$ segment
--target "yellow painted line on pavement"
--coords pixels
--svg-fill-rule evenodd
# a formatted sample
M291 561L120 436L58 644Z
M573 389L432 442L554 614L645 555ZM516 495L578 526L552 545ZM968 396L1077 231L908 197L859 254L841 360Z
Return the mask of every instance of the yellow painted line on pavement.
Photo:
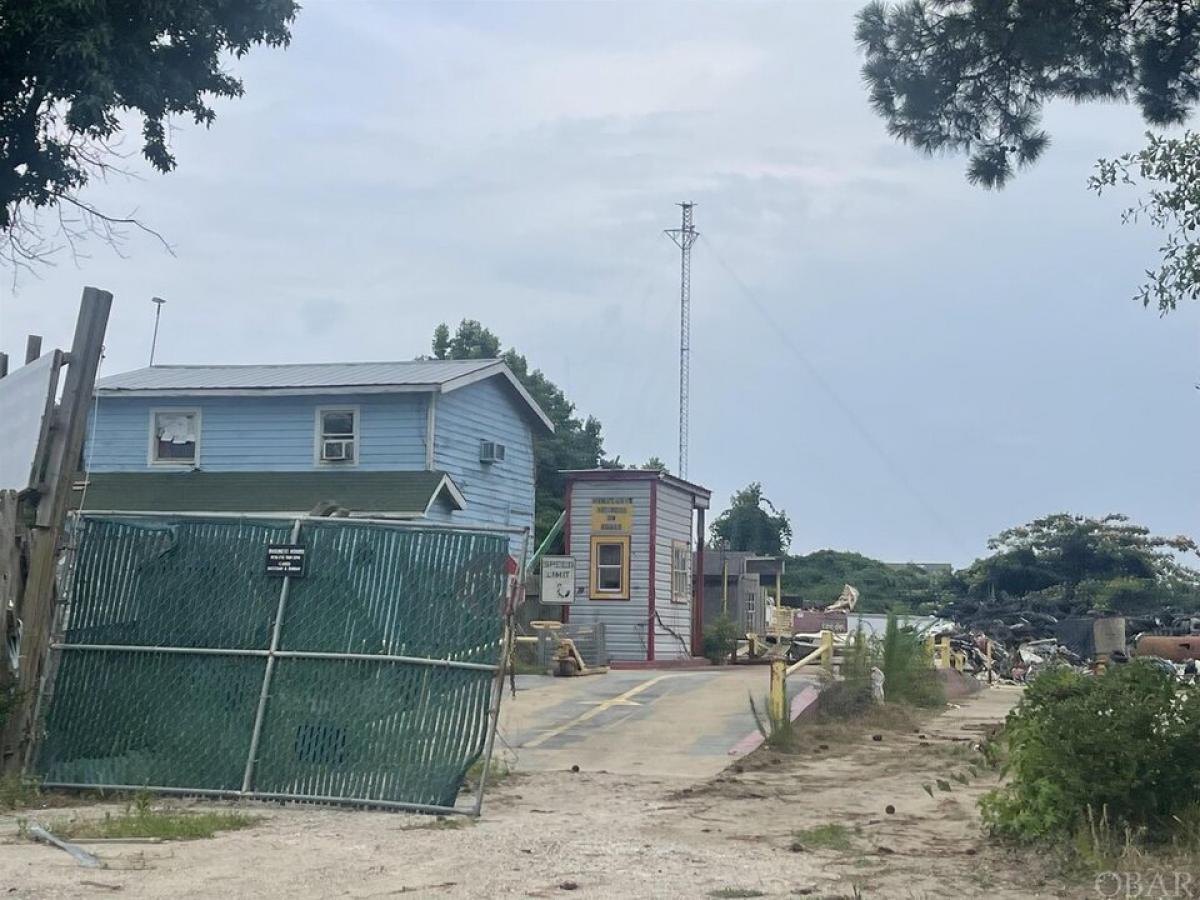
M696 673L668 673L650 679L621 694L603 701L588 701L596 704L593 708L564 724L549 730L523 745L527 748L533 748L597 716L608 709L618 706L639 705L631 702L631 698L665 679L688 676Z

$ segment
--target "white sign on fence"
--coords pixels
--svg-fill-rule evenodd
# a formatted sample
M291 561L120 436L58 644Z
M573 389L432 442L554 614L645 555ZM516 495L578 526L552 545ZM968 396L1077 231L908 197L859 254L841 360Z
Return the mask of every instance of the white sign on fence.
M540 600L541 604L570 604L573 598L575 582L575 559L570 556L544 556L541 561Z
M22 491L30 487L32 470L49 418L52 413L60 363L60 354L56 350L14 371L0 380L0 430L2 434L3 450L0 454L0 490Z

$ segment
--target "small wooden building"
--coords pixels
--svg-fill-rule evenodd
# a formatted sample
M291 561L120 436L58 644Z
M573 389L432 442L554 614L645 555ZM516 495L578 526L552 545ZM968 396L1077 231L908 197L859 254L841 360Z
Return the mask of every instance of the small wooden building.
M700 657L703 625L703 588L692 567L695 553L702 568L704 517L712 492L701 486L655 470L599 469L566 472L566 512L566 552L575 559L575 592L572 604L564 610L564 619L577 624L605 623L608 657L615 661L649 663Z

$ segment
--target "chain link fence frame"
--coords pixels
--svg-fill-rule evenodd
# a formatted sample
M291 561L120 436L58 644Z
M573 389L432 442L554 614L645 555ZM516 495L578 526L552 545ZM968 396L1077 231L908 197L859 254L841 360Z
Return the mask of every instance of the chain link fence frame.
M89 513L77 516L60 574L64 599L37 708L39 734L34 767L48 788L135 790L219 797L322 802L438 813L479 813L498 721L504 663L511 642L510 541L521 537L521 570L528 551L528 529L448 525L368 519ZM304 545L306 573L272 578L264 572L267 546ZM481 758L484 766L472 808L455 805L467 769Z

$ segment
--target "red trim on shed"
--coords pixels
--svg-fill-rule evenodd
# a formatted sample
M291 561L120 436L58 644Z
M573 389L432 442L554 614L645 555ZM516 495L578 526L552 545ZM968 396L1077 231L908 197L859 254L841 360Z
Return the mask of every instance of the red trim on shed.
M710 490L694 483L657 470L627 469L593 469L591 470L562 470L562 474L566 476L567 482L577 479L592 481L659 481L681 489L693 495L695 506L707 506L712 494Z
M650 481L649 549L648 611L647 654L647 661L651 662L655 661L655 635L656 613L655 609L656 565L657 519L657 495L658 479Z
M704 583L704 554L705 510L701 508L696 511L697 515L697 533L695 537L697 547L695 557L696 563L693 575L692 646L691 651L693 656L700 657L703 651L702 633L703 629Z

